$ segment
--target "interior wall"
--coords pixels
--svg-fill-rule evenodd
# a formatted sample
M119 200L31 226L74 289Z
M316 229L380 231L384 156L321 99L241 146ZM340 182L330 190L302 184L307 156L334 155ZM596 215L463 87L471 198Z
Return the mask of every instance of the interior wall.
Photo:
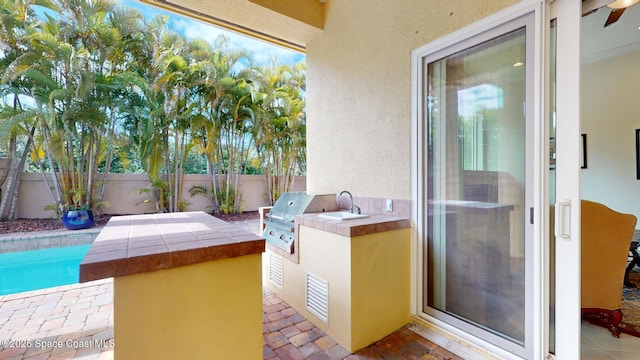
M640 180L636 179L636 160L635 129L640 129L640 102L637 89L640 72L640 51L617 57L582 65L581 104L581 132L587 135L587 168L581 170L581 198L600 202L617 211L634 214L640 219L640 207L637 199L640 199ZM635 228L640 228L638 223Z
M411 83L411 51L419 47L517 2L516 0L486 0L476 1L454 0L411 0L399 1L369 0L330 0L326 3L324 32L307 44L307 167L308 191L314 193L336 193L347 189L357 196L410 199Z

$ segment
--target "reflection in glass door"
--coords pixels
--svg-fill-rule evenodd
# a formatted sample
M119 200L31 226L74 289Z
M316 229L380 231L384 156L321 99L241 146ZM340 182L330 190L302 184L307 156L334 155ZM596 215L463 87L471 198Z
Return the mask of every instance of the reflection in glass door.
M530 185L532 163L528 159L531 143L527 135L532 129L525 104L528 98L527 79L530 68L527 64L527 28L523 19L519 20L497 35L444 55L425 58L423 64L426 76L424 107L426 185L425 222L426 226L424 272L423 312L478 335L517 354L524 355L528 321L526 296L530 290L526 282L528 253L526 239L531 236L528 226L531 199L526 190Z

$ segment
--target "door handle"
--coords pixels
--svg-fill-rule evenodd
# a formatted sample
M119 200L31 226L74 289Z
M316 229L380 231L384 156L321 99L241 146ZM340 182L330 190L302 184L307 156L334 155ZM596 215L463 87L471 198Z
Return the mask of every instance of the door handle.
M571 224L570 218L571 214L571 201L567 199L563 201L555 203L554 224L554 232L555 236L569 241L571 236L570 228Z

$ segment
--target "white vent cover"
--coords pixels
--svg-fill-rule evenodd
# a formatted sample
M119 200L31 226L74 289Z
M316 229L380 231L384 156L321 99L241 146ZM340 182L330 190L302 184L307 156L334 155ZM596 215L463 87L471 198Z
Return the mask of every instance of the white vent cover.
M282 257L274 254L270 254L269 278L272 284L278 288L282 290L283 282L283 261Z
M329 315L329 285L327 280L323 279L316 275L308 272L305 272L305 292L306 308L313 314L326 323L328 323Z

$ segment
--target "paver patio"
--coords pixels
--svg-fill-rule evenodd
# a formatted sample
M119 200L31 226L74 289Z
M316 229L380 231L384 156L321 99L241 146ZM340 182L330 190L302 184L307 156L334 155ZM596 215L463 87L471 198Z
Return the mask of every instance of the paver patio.
M0 359L5 360L27 359L32 360L76 359L113 359L114 342L113 291L112 278L89 282L0 296ZM263 295L263 359L270 360L280 359L285 360L301 359L322 360L345 359L349 360L372 359L462 359L416 334L406 326L376 343L353 354L348 351L329 336L298 313L279 297L265 288ZM253 230L257 228L256 221L246 221L239 224Z
M32 360L49 359L113 359L113 293L112 278L97 281L0 296L0 359L28 359Z
M0 359L7 360L27 359L32 360L77 359L113 359L114 342L113 337L113 293L112 278L96 281L15 294L0 296ZM263 300L263 352L265 360L286 359L334 360L339 359L355 360L364 359L461 359L404 327L379 342L352 354L325 333L299 314L275 294L265 289Z

